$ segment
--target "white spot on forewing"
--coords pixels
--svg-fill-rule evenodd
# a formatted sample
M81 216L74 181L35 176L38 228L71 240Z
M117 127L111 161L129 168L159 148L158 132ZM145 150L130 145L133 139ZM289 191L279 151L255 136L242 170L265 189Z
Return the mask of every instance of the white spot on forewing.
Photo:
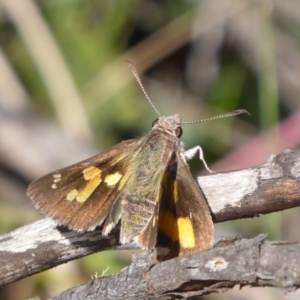
M213 259L208 261L205 265L205 267L209 269L214 272L221 271L227 268L229 264L230 263L223 258L225 257L214 257Z
M61 180L61 174L54 174L53 177L53 182L57 183L58 182Z
M60 182L61 178L61 174L54 174L53 177L53 184L51 186L52 189L57 189L57 185L56 183Z
M197 179L202 191L204 194L213 213L217 213L221 211L227 207L225 206L239 206L242 204L240 202L244 196L253 193L257 188L257 173L251 169L228 173L220 173L209 176L198 177ZM216 182L218 182L218 186L216 186ZM226 196L230 194L230 198Z

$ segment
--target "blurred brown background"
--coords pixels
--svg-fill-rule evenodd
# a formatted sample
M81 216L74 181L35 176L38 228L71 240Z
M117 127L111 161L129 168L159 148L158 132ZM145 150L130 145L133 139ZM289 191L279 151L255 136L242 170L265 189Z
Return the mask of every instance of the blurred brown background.
M32 205L26 194L26 188L31 181L46 173L91 156L125 139L141 136L149 131L156 114L147 102L124 60L130 60L138 70L146 90L162 115L180 114L184 122L209 117L239 108L247 109L251 114L251 118L246 115L204 123L184 126L183 140L187 148L201 144L211 170L222 171L245 168L264 163L271 154L278 153L287 148L298 148L300 142L300 2L296 0L222 0L133 1L73 0L32 1L2 0L0 7L0 229L3 234L43 217ZM131 262L131 252L107 251L66 264L7 286L0 290L0 299L26 299L36 296L45 299L75 285L86 282L95 274L114 274ZM240 235L248 238L265 231L272 240L300 240L298 208L258 218L217 224L216 237ZM299 293L285 294L277 289L237 289L221 295L210 295L202 299L299 299ZM203 168L202 163L195 159L190 164L195 177Z

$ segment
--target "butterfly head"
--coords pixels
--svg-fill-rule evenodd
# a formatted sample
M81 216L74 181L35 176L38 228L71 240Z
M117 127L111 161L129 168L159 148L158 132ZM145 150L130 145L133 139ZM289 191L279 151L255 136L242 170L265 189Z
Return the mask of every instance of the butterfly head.
M168 116L167 117L163 116L159 116L159 118L154 121L151 128L166 132L178 138L180 138L182 134L181 121L180 117L177 113L176 115Z

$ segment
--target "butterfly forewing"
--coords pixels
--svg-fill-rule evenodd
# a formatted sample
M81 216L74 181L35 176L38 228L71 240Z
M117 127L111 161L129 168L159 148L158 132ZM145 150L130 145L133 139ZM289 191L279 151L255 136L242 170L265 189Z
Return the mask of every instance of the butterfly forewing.
M58 223L80 231L93 230L96 226L101 225L110 212L111 206L121 191L121 187L125 185L128 178L126 174L129 165L134 153L139 146L142 140L135 139L123 142L98 155L69 167L54 172L44 176L31 184L28 189L28 194L37 208L43 211L46 215L51 217Z

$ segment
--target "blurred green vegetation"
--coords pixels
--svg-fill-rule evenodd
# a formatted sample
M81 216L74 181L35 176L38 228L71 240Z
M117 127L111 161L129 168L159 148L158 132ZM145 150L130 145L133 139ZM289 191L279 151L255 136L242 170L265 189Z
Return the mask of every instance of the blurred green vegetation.
M124 60L131 60L139 72L146 90L160 112L167 115L179 113L184 121L201 119L240 108L248 109L252 117L243 115L201 124L185 125L182 139L188 148L199 144L203 147L206 159L212 169L215 162L218 171L249 167L264 163L271 154L299 145L300 137L294 136L286 144L283 132L266 136L266 143L250 149L244 157L235 157L235 164L228 164L225 157L260 134L265 133L299 110L297 77L300 73L300 43L299 26L300 3L290 0L283 5L278 1L198 1L118 1L84 0L23 2L3 0L1 6L0 44L3 58L15 76L14 80L9 79L5 69L0 70L0 112L18 119L30 113L49 124L65 134L66 139L73 139L96 149L103 150L125 139L141 136L150 130L152 122L157 116L146 100ZM96 274L115 274L130 262L131 252L106 251L56 268L5 287L0 293L2 299L26 299L35 295L45 299L77 284L83 283ZM283 217L291 212L273 214L257 219L242 220L217 225L217 236L239 234L249 237L262 232L268 232L270 239L287 239L296 237L289 234L288 220ZM30 201L10 195L13 186L5 192L0 192L0 231L4 233L39 218ZM33 178L32 174L33 162L23 153L28 145L22 145L11 154L28 161L28 169L10 165L9 151L0 149L3 154L0 163L11 169L21 177L15 180L25 197L25 187ZM190 166L194 174L203 168L202 164L194 158ZM17 88L23 91L22 97L14 94ZM34 145L35 136L31 136L27 143ZM8 172L4 171L0 173L0 182ZM63 168L67 163L62 159L59 163ZM53 140L53 152L58 149ZM15 176L10 176L10 185L13 181ZM3 92L9 86L7 94Z

